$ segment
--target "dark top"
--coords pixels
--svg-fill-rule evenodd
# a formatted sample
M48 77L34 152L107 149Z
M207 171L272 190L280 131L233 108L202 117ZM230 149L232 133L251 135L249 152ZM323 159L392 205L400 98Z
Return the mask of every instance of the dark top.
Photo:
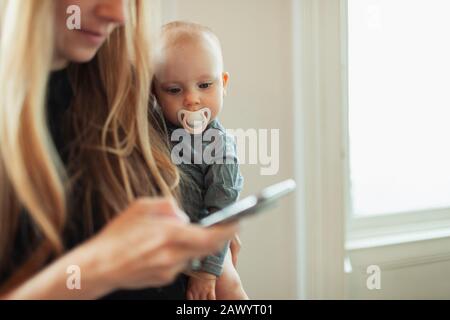
M64 164L67 165L67 147L71 141L63 131L63 119L65 114L69 109L71 100L74 94L68 78L67 70L63 70L54 72L50 76L47 99L47 117L49 129L57 150ZM101 299L185 299L187 277L181 274L171 285L159 288L151 288L139 290L122 290L114 292ZM26 212L22 212L20 220L20 229L16 239L14 250L14 261L17 265L24 261L25 257L29 254L32 249L27 246L27 237L32 229L30 220L27 216ZM78 245L85 240L82 235L84 234L83 230L77 229L74 236L72 231L70 236L64 235L63 240L66 246L67 251ZM0 276L0 284L9 277L6 273ZM68 222L76 228L81 228L79 223ZM70 195L76 197L76 195Z

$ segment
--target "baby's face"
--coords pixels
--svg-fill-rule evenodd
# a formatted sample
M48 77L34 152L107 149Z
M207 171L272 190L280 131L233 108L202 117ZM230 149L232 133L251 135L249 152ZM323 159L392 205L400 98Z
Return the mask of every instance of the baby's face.
M155 80L154 86L156 97L161 107L165 117L173 124L179 126L181 125L178 120L178 112L182 109L190 111L196 111L205 108L211 109L211 120L215 119L221 110L223 105L223 98L228 80L228 74L223 69L221 58L221 54L218 48L207 39L202 39L192 40L166 48L157 55L156 60Z

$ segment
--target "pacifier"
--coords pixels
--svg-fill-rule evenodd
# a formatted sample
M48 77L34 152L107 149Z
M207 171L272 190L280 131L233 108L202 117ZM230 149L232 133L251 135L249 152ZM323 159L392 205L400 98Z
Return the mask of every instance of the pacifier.
M192 112L187 110L181 109L178 113L178 120L185 130L191 134L199 134L203 132L206 128L209 123L211 116L211 110L205 107L205 108Z

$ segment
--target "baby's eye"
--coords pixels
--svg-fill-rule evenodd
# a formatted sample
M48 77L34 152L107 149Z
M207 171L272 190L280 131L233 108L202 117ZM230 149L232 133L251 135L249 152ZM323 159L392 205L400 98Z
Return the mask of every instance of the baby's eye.
M200 85L199 83L199 88L204 89L206 89L212 86L212 83L201 83Z
M181 89L176 87L172 88L167 88L165 91L170 94L177 94L181 92Z

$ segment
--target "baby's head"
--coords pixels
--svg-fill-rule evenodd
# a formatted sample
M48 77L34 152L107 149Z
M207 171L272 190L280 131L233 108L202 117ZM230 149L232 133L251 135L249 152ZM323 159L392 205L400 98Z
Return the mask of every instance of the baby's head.
M229 76L223 69L223 60L221 46L217 36L208 28L197 24L186 22L171 22L163 27L161 38L155 56L155 67L154 92L166 119L175 125L184 127L186 129L196 129L195 133L203 131L208 123L217 117L223 107L223 100Z

